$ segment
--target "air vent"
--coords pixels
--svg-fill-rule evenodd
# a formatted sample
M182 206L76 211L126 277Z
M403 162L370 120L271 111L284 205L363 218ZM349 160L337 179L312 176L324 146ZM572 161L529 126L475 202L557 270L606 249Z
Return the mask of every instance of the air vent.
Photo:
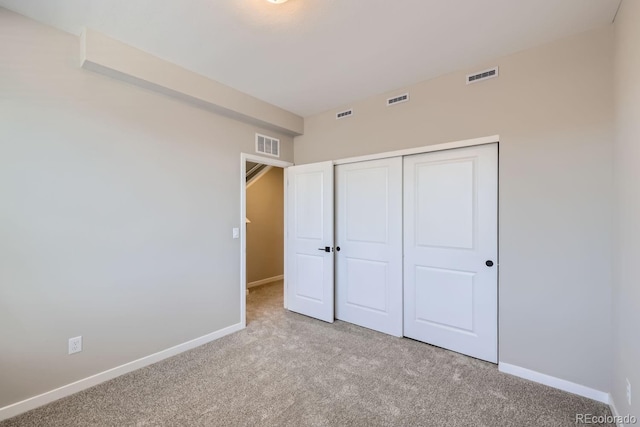
M400 103L408 102L409 100L409 95L410 94L406 93L401 95L387 99L387 106L391 106Z
M270 156L279 157L279 143L280 143L279 139L259 134L256 134L256 152L259 153L265 154Z
M336 119L341 119L347 117L349 117L353 115L353 109L349 109L338 113L336 115Z
M498 77L498 67L486 70L473 74L467 75L466 80L466 84L470 84L485 80L496 77Z

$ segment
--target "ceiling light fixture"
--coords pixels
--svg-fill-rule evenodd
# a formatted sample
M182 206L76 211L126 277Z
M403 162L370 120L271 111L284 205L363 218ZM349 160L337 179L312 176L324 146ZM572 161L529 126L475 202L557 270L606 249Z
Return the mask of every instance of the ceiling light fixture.
M288 0L266 0L269 2L275 4L281 4L286 2Z

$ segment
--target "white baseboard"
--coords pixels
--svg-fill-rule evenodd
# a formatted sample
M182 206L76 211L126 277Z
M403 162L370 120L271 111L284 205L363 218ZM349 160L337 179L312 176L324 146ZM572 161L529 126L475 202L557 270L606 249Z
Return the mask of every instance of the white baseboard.
M244 328L242 324L238 323L206 335L172 347L150 355L102 372L19 402L0 408L0 421L7 419L86 389L119 376L152 364L215 340L240 330Z
M255 287L260 285L277 281L282 280L284 279L284 275L278 275L280 276L276 276L252 282L247 283L247 288Z
M609 405L609 395L608 393L591 388L565 380L524 368L515 365L499 362L499 371L526 379L568 392L604 403Z

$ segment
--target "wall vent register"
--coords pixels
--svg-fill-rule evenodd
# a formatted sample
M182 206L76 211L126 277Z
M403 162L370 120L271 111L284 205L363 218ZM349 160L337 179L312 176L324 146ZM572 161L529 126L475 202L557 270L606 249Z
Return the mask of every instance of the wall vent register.
M279 157L280 153L279 146L280 140L275 138L259 134L256 134L256 152L259 153L264 154L275 157Z
M409 100L409 95L410 94L406 93L401 95L387 99L387 104L385 105L390 106L395 105L401 103L408 102Z
M349 117L353 115L353 110L351 109L337 113L336 115L336 119L341 119L347 117Z
M486 70L476 73L467 75L466 80L466 84L470 84L475 83L489 79L493 78L498 77L498 67Z

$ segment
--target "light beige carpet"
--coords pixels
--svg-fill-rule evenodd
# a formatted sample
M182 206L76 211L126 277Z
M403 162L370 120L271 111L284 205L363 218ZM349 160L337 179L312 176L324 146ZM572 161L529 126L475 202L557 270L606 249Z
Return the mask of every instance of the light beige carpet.
M159 363L123 376L4 422L0 426L382 426L575 426L576 413L609 415L609 409L603 404L500 373L494 365L411 340L392 337L342 322L330 324L285 311L282 307L282 282L252 289L248 298L247 329Z

